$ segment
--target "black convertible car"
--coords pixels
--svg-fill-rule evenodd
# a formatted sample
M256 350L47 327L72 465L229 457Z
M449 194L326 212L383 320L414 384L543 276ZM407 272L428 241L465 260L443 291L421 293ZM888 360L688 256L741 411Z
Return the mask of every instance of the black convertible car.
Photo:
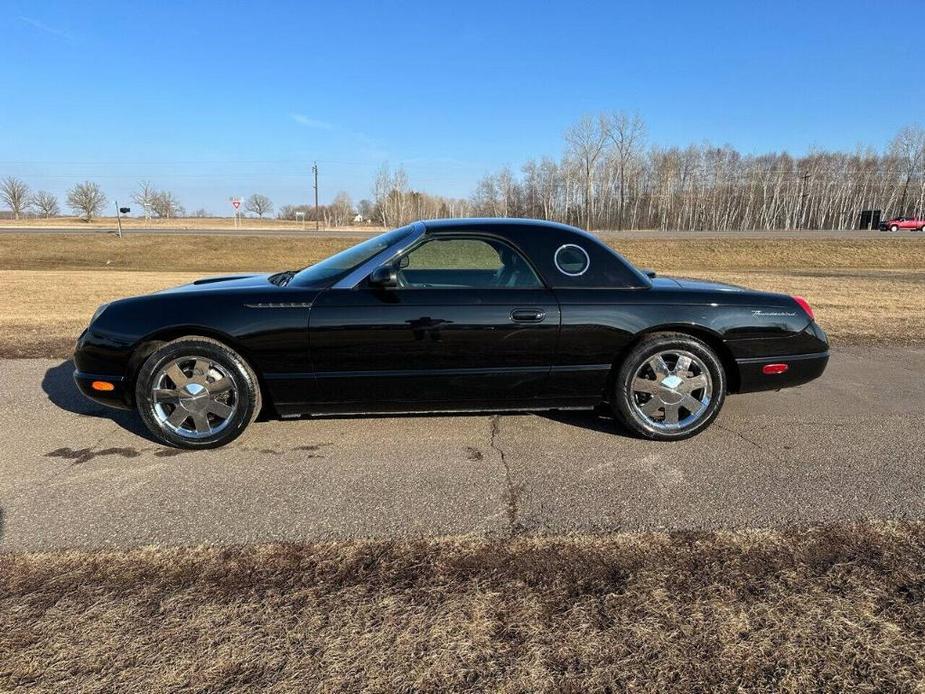
M636 268L588 232L564 225L524 219L418 221L377 236L302 270L211 278L149 295L115 301L99 308L75 346L76 381L83 394L106 405L136 409L156 438L188 449L221 446L239 436L263 408L282 418L309 414L442 411L589 409L605 404L632 430L650 439L677 440L703 431L718 414L726 395L800 385L821 375L828 361L828 341L804 299L719 284L657 276Z

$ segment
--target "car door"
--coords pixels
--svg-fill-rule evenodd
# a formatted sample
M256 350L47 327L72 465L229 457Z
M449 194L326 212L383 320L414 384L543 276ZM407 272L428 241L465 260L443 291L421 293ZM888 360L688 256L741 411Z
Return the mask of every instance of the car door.
M529 403L541 394L554 358L559 327L558 302L521 253L499 238L466 234L427 237L393 264L396 286L373 286L367 278L352 288L334 288L323 293L313 305L310 320L310 348L319 399L314 409L350 411L482 408L500 408Z

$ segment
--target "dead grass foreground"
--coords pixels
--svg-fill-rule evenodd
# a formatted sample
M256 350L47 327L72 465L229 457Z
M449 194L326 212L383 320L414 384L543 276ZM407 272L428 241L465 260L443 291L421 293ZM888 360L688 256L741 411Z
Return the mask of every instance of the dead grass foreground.
M234 271L272 271L303 267L356 243L358 239L302 236L291 238L267 237L136 235L119 239L113 235L13 234L0 234L0 270L26 270L111 269L167 272L192 271L211 273ZM607 239L618 250L639 266L666 272L769 270L882 268L887 269L925 269L925 235L858 240L825 238L819 239L721 239L699 238L670 240L662 239Z
M144 549L121 551L0 554L0 689L148 692L186 688L219 691L236 688L314 691L617 691L634 688L652 691L920 691L925 683L925 523L842 525L808 530L628 535L563 539L455 540L255 546L227 549Z

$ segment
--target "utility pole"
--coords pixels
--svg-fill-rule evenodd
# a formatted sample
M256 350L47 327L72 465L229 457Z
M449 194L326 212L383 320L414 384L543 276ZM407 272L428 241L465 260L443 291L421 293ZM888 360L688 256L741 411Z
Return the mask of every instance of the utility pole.
M319 222L318 195L318 169L317 162L313 162L312 170L313 174L314 182L313 186L314 190L314 205L316 224L316 231L319 231Z
M117 201L113 201L115 202L115 207L117 215L118 233L119 239L123 238L120 209Z

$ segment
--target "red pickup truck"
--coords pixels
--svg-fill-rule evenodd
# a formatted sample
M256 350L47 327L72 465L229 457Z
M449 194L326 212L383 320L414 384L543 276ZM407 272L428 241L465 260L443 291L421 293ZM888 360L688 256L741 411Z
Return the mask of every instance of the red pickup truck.
M881 231L890 231L895 232L904 229L925 231L925 219L921 219L913 217L895 217L887 221L879 223Z

